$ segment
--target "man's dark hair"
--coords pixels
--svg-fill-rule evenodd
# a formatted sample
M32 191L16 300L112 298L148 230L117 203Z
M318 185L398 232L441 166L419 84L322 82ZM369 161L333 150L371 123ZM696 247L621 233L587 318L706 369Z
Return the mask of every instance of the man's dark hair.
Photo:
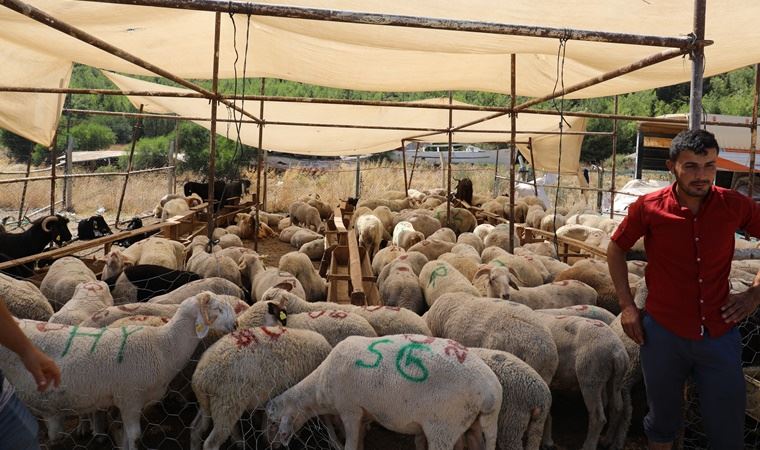
M706 154L708 149L715 148L717 153L721 150L713 134L707 131L699 129L700 130L685 130L681 132L672 140L669 152L669 159L674 162L677 160L678 156L681 152L686 150L694 152L696 154Z

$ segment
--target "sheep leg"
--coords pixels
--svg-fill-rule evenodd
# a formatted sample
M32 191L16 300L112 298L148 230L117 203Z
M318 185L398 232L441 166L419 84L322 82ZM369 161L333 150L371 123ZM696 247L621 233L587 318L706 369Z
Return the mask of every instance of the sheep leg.
M481 432L485 450L495 450L497 442L499 423L499 416L500 410L498 409L486 414L481 414L473 426L480 425L475 429L480 429Z
M340 414L340 417L343 423L346 437L345 450L360 450L363 446L362 438L363 436L362 427L363 429L362 420L363 412L359 410L357 411L345 411Z
M428 444L428 450L452 450L461 436L468 431L465 429L458 429L447 423L426 423L422 425L423 431Z
M216 397L211 399L210 410L214 425L212 430L204 444L204 450L218 449L227 440L244 411L244 405L231 404L217 399Z
M524 425L519 429L520 433L514 437L515 442L521 442L523 431L526 431L527 435L525 450L538 450L541 444L542 434L546 424L549 411L548 409L544 410L536 406L531 413L530 417L526 420ZM503 431L505 427L501 427Z
M632 414L632 402L629 388L624 387L621 391L620 396L620 404L617 403L614 396L608 407L610 420L608 428L600 443L604 446L611 450L619 450L623 448L628 429L629 428Z
M552 416L550 412L546 419L543 431L542 442L541 447L550 449L555 448L552 436Z
M141 433L140 417L141 409L135 406L131 408L127 407L119 407L119 411L120 411L124 429L122 446L124 450L138 450L137 441L139 440Z
M581 390L586 407L588 411L588 429L586 439L582 448L584 450L595 450L597 446L602 430L606 423L606 420L602 398L602 390L605 385L597 386L581 385Z
M210 424L210 416L204 414L200 408L195 417L191 423L191 450L200 450L201 448L202 437L204 433L207 429Z
M62 416L50 416L45 418L47 428L48 436L48 440L51 442L55 442L63 432L64 428L64 421Z

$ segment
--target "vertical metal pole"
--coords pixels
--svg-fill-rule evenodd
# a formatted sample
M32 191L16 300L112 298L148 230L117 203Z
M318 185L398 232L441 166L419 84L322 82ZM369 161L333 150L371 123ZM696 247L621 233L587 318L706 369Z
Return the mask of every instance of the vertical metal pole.
M115 222L115 226L118 228L120 221L119 221L129 177L133 167L133 157L136 143L139 138L139 135L143 117L139 116L136 121L134 126L130 151L128 159L127 169L121 193L117 209L117 212ZM144 107L142 103L139 109L139 113L142 114Z
M262 168L263 172L262 187L263 191L262 208L264 211L268 211L267 203L268 203L268 150L263 150L264 159Z
M33 151L35 146L33 142L30 142L30 149L27 162L25 178L22 193L19 209L17 224L20 225L21 221L23 217L24 204L29 181L28 180L30 173L32 158Z
M408 185L410 189L411 187L412 181L416 165L418 154L420 143L416 142L415 152L412 164L412 168L411 170Z
M176 138L170 142L168 151L167 160L167 164L171 166L173 163L176 142ZM173 192L174 180L173 170L169 172L167 179L167 194L171 194Z
M533 180L534 194L537 198L538 196L538 192L537 185L535 168L534 159L534 155L532 142L532 138L531 136L528 140L528 146L530 154L530 158L531 170L533 173Z
M73 208L73 201L72 197L73 185L73 178L64 177L64 209L70 212ZM67 138L66 157L64 169L65 175L70 175L73 171L73 152L74 140L67 132Z
M51 176L50 199L50 215L55 214L55 199L56 173L57 157L56 153L57 141L57 131L54 135L52 145L50 146L51 160Z
M691 54L692 64L692 69L690 91L689 118L689 129L694 130L700 128L702 121L702 98L703 84L704 62L704 46L698 45L693 49ZM694 28L693 33L698 41L704 40L705 36L705 26L706 0L695 0L694 5Z
M176 192L176 155L180 153L180 121L177 121L175 128L175 137L172 143L174 145L170 148L171 152L168 163L172 166L172 168L169 173L169 184L167 192L168 194L172 194Z
M208 201L207 234L210 242L210 246L213 247L213 232L215 227L214 212L214 192L217 140L217 117L218 99L216 98L211 101L210 151L209 156ZM221 13L217 12L215 15L215 25L212 80L212 92L218 96L219 50L220 42Z
M254 250L258 251L258 240L260 216L259 212L262 204L262 176L263 154L263 123L258 123L258 135L257 168L256 191L256 217L254 229ZM259 118L263 120L264 108L264 101L260 99L260 113ZM262 77L260 91L261 95L263 95L265 87L265 78Z
M494 173L493 198L499 195L500 179L499 181L498 174L498 168L500 152L500 149L497 147L496 153Z
M356 155L356 159L355 180L355 198L360 198L361 182L360 177L361 179L360 168L360 160L359 155Z
M448 176L447 185L447 211L446 226L450 228L451 220L451 182L452 176L451 169L452 149L453 131L452 133L453 125L453 108L449 108L448 154L447 164L448 168L447 172ZM449 90L449 105L453 105L453 92Z
M405 142L403 139L401 142L401 149L402 159L404 178L405 191L405 195L408 196L408 188L409 190L407 175L406 159Z
M750 154L749 177L748 197L753 200L753 194L755 170L755 164L757 144L758 109L758 102L760 99L760 64L755 64L755 80L753 106L751 122L751 133Z
M618 118L613 118L612 141L612 167L611 176L610 199L610 218L614 218L614 208L616 185L616 159L618 135ZM619 106L619 100L618 95L614 95L614 113L617 117Z
M510 68L511 75L510 86L511 99L510 100L511 109L510 118L510 133L511 137L510 154L510 186L509 205L510 209L509 232L509 252L513 253L515 243L513 238L514 234L515 210L515 177L514 160L516 152L516 114L514 110L516 103L516 54L510 54L511 61Z

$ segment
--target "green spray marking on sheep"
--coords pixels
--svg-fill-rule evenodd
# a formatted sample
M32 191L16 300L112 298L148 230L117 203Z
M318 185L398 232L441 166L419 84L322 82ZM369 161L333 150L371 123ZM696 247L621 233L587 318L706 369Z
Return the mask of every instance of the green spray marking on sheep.
M374 342L367 347L367 350L371 353L375 354L377 358L373 363L367 363L361 360L357 359L355 363L356 366L364 368L374 368L378 367L382 360L383 356L381 352L375 349L377 345L385 343L390 343L393 341L390 339L381 339Z
M444 276L446 276L448 272L446 266L442 265L440 265L434 270L431 273L428 285L432 287L435 287L435 282L436 278Z
M93 353L100 339L107 329L104 327L95 332L79 332L79 325L72 327L68 338L61 356L62 357L66 356L70 349L72 343L75 337L80 336L90 337L94 338L90 349L90 353Z
M497 259L495 259L491 261L492 266L493 265L497 265L501 267L508 267L503 262Z
M117 362L119 363L123 362L124 350L128 336L144 328L143 326L136 327L132 332L128 332L126 326L122 326L121 329L122 336L122 340L120 346L117 356Z
M427 380L429 376L429 371L420 358L412 353L417 350L423 351L432 352L429 346L425 344L412 342L399 349L396 359L396 368L399 374L406 380L419 383ZM417 367L416 371L409 372L408 369L410 366Z

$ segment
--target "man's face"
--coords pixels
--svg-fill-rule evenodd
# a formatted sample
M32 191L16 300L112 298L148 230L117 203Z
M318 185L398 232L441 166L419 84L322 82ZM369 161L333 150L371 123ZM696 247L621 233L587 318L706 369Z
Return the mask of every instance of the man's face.
M668 160L666 164L668 168L675 176L677 183L678 189L681 194L693 197L704 197L709 193L711 186L716 174L717 166L717 150L714 148L709 148L706 154L696 154L692 151L687 150L681 152L675 162Z

